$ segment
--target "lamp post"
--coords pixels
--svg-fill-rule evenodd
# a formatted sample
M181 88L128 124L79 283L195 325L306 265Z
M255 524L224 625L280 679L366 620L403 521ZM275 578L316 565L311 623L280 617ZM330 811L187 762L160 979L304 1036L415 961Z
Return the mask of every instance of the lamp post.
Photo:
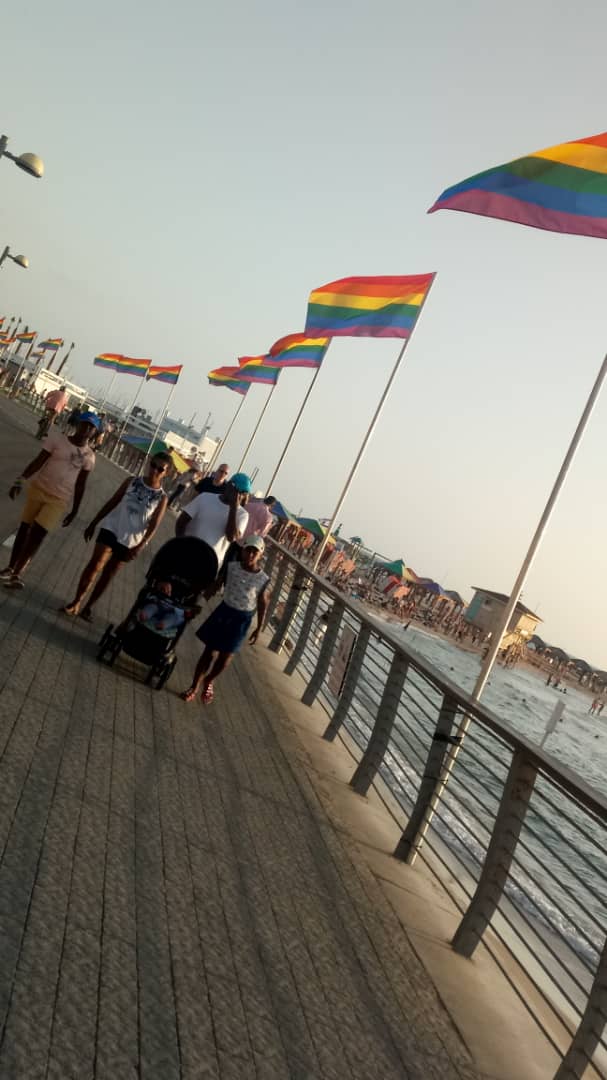
M8 257L11 260L23 268L29 268L29 261L27 257L23 255L11 255L9 246L7 245L2 253L0 257L0 268Z
M36 178L41 178L44 173L44 163L36 154L30 153L24 153L18 156L13 155L7 148L8 144L8 138L5 134L0 137L0 158L7 157L11 160L21 169L30 175Z

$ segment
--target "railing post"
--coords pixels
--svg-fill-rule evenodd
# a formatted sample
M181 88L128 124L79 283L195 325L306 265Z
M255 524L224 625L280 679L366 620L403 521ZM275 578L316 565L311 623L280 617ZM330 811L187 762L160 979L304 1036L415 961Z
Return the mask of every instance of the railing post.
M506 781L480 878L474 895L452 941L452 946L455 951L467 957L471 956L479 943L501 899L535 783L538 768L528 758L524 751L518 750L514 754Z
M302 569L296 566L292 583L285 604L283 613L269 646L270 650L279 653L283 647L298 607L301 601L301 594L306 588L307 575Z
M344 683L340 697L330 722L323 734L323 738L330 742L334 740L346 718L358 684L366 652L371 634L371 627L364 623L359 631L356 643L349 662Z
M446 693L443 698L438 720L428 754L416 801L405 829L394 852L394 857L412 863L417 855L420 837L425 834L425 823L436 804L435 796L443 765L449 747L454 741L452 733L458 710L458 703Z
M276 578L271 594L266 617L266 625L269 626L280 599L280 597L287 573L289 564L287 559L283 556L279 566Z
M409 664L404 655L395 651L368 745L358 766L350 781L350 785L359 795L365 795L372 783L382 762L389 743L396 713L406 678Z
M581 1080L601 1039L607 1013L607 941L606 941L580 1023L568 1050L553 1080Z
M310 594L307 607L298 638L287 663L284 670L286 674L291 675L295 670L304 652L310 633L322 591L321 583L317 581L314 584Z
M331 610L329 614L327 626L315 668L307 687L302 696L302 702L307 705L313 704L320 690L329 668L331 659L334 652L343 614L345 610L345 604L339 599L335 599Z
M266 546L267 556L264 562L263 569L270 579L271 579L278 556L278 549L274 544Z

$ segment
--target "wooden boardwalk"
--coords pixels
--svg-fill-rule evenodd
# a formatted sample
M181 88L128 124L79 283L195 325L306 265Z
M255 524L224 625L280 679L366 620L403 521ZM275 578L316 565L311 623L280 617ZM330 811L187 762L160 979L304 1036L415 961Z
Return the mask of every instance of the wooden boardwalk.
M82 539L83 524L122 479L116 468L101 458L90 483L81 520L47 540L19 593L0 590L0 1080L125 1080L300 1079L467 1080L478 1077L470 1058L384 894L355 845L328 817L279 697L267 677L263 644L240 658L218 684L215 703L207 709L183 704L176 694L188 681L198 649L190 630L181 643L179 665L166 689L156 693L143 685L139 666L123 659L113 671L96 662L96 642L110 612L114 620L128 610L143 575L144 561L126 566L101 604L96 627L64 618L56 609L71 596L88 551ZM10 481L36 452L33 418L23 407L0 399L0 542L14 530L20 509L5 496Z

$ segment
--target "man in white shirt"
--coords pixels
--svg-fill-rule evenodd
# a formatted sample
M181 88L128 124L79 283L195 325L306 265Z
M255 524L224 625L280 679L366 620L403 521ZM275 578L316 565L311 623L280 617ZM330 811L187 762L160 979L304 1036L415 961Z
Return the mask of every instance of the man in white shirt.
M217 561L217 571L220 567L230 544L238 539L245 533L249 515L243 507L251 490L251 481L243 472L234 475L226 485L226 492L217 496L206 492L199 495L188 504L177 519L175 531L177 536L192 536L201 540L214 551Z

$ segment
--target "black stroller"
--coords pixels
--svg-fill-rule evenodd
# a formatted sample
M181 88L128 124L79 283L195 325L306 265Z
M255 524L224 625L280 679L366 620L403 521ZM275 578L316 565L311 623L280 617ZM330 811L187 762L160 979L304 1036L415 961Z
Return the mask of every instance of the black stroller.
M212 583L217 573L217 561L214 551L205 542L193 537L182 537L170 540L157 552L146 575L146 584L140 591L131 610L119 626L109 625L100 642L97 659L112 666L121 652L149 667L145 682L150 686L156 678L156 689L162 688L177 664L176 646L188 622L201 611L198 601L199 594Z

